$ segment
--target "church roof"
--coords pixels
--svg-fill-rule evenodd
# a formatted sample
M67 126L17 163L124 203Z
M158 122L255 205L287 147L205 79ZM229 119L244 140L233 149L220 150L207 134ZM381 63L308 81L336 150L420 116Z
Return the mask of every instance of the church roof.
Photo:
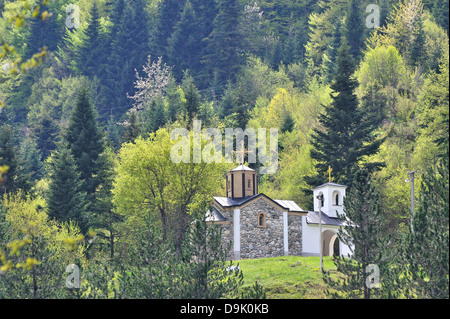
M209 209L206 215L206 222L219 222L226 221L226 219L217 209L213 207L212 212Z
M254 171L254 170L242 164L242 165L239 166L231 170L230 171L230 172L235 171Z
M262 193L255 195L241 198L219 197L214 197L214 199L220 206L224 207L238 207L244 204L249 201L258 198L256 197L264 196L275 204L279 206L284 209L286 209L290 212L306 212L300 208L294 201L286 200L274 200Z
M345 188L348 186L335 183L329 182L324 184L323 184L312 189L313 190L314 190L325 187L325 186L340 187L345 187Z
M304 210L299 207L294 201L290 200L275 200L277 199L273 200L285 208L292 212L304 212Z
M326 213L322 212L322 223L323 225L336 226L342 226L344 225L342 221L338 218L334 217L329 217ZM306 221L309 224L319 224L319 213L317 212L308 212L307 216Z

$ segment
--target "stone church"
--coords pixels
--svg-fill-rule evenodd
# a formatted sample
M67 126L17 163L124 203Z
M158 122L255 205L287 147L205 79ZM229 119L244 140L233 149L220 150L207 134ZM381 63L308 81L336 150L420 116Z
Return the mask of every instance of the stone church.
M346 256L351 251L337 239L337 230L344 225L337 217L337 213L344 214L342 205L346 186L333 183L324 184L313 189L314 195L314 211L306 211L300 208L294 201L273 199L262 193L258 193L257 176L256 171L244 165L241 165L226 173L227 197L214 197L212 211L207 211L207 222L221 225L222 229L223 243L233 243L229 258L233 260L285 256L289 255L302 256L315 256L320 255L319 208L322 214L322 241L323 255L328 256L335 254ZM322 194L320 200L315 199Z

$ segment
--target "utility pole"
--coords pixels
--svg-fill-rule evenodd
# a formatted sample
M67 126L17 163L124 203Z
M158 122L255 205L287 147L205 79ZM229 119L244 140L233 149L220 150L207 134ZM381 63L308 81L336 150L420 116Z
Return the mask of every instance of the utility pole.
M410 224L411 222L410 228L411 226L411 231L413 231L413 221L415 209L414 206L414 190L415 172L417 171L410 171L408 172L410 183L411 181L411 220Z
M321 194L317 196L317 198L319 201L319 226L320 250L320 268L323 273L323 249L322 230L322 217L321 204L323 200L323 194Z

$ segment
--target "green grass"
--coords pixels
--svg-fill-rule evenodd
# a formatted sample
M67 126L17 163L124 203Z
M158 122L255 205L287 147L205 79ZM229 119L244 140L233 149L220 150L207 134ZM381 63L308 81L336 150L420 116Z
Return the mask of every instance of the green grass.
M320 269L320 257L309 257L287 256L281 257L257 259L248 259L238 261L244 276L244 289L252 286L256 281L265 288L268 299L317 299L326 298L325 291L327 288L323 281ZM324 257L324 269L332 273L336 273L336 269L331 257Z

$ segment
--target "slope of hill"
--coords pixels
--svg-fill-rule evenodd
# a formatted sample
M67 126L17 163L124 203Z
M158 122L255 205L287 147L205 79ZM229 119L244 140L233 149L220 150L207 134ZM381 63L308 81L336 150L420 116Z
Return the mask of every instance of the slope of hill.
M243 272L244 276L244 287L250 287L256 281L264 287L268 299L318 299L327 298L325 292L327 288L323 281L320 269L320 261L319 257L309 257L285 256L283 257L239 260L239 265ZM331 257L324 257L324 267L326 271L331 271L331 273L336 273L336 269Z

